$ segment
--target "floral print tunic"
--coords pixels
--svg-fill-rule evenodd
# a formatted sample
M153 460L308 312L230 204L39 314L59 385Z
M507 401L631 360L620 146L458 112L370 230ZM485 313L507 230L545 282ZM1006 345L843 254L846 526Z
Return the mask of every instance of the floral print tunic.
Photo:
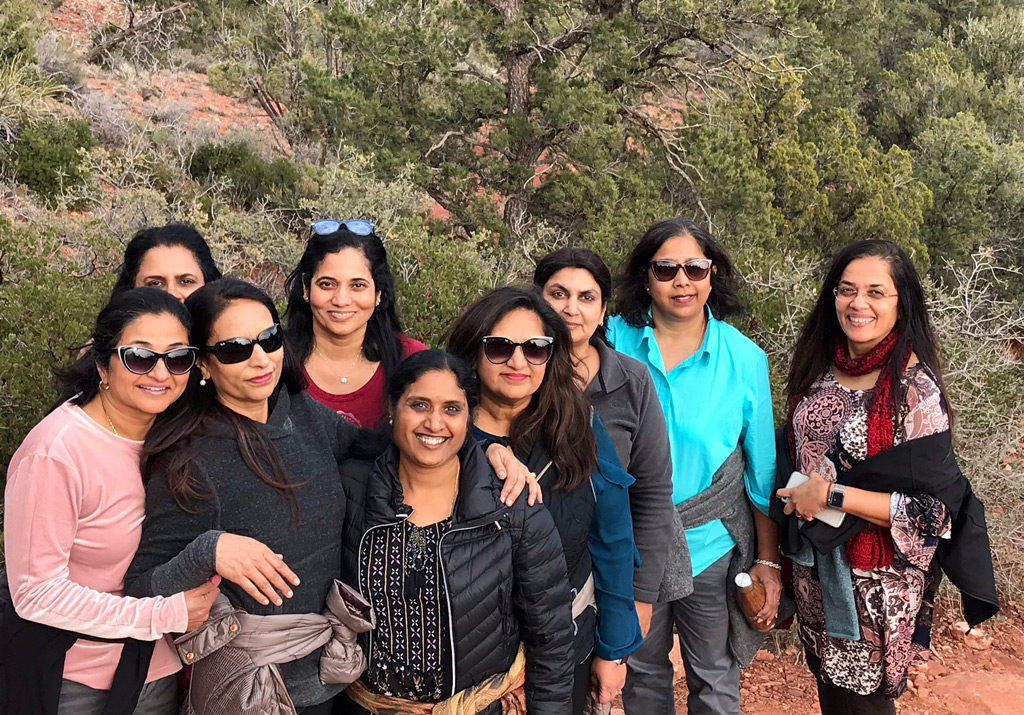
M827 682L866 695L882 688L887 698L896 698L905 690L908 667L928 656L933 591L940 576L932 561L939 538L948 537L950 521L946 506L933 496L893 493L890 502L891 534L895 551L891 565L869 571L851 568L861 640L853 641L831 637L826 633L821 587L812 568L793 563L793 572L800 636L804 646L822 661L820 677ZM837 383L831 370L810 388L792 415L798 469L807 474L816 471L829 481L867 458L867 408L873 390L850 390ZM936 381L924 365L916 364L908 369L901 380L906 395L894 444L944 431L949 427L947 412Z

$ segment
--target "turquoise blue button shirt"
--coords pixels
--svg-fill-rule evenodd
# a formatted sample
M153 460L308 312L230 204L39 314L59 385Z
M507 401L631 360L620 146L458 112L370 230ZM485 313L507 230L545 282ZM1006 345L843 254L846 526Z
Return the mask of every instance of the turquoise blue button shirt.
M667 372L651 326L631 327L618 315L608 320L608 336L615 349L644 363L651 373L667 425L672 459L673 503L680 503L708 488L716 471L740 443L746 460L745 485L750 501L766 515L775 475L774 425L766 354L756 344L732 326L716 319L705 309L708 322L703 341L693 354ZM695 576L731 550L735 543L719 519L685 531Z

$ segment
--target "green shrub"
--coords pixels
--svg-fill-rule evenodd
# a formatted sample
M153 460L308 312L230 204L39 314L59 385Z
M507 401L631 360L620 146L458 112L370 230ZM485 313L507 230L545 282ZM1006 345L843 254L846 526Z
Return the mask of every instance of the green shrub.
M37 22L38 9L35 4L29 0L5 0L0 7L0 64L5 64L13 61L17 65L35 62L35 53L34 46L37 35Z
M83 230L78 224L68 228L74 242L62 238L54 224L45 227L37 225L14 226L6 219L0 217L0 274L3 278L0 305L0 411L5 416L0 423L0 462L4 475L11 456L25 435L55 400L54 369L67 363L74 352L68 350L81 345L88 339L96 315L108 296L114 274L96 267L109 263L111 255L117 255L100 231Z
M95 142L88 122L83 120L63 121L46 118L37 121L25 129L12 147L10 159L15 180L25 185L48 203L52 205L70 189L83 186L90 175L85 165L84 151L93 147Z
M230 182L232 195L243 207L252 208L259 203L265 203L271 206L292 206L297 201L298 187L301 174L289 160L281 158L268 162L260 157L254 148L244 142L233 142L225 145L207 144L199 146L193 155L189 165L189 172L194 179L207 182L218 179L224 179Z
M247 93L246 82L248 71L244 65L234 62L223 62L211 65L207 71L207 84L214 91L225 96L242 96Z

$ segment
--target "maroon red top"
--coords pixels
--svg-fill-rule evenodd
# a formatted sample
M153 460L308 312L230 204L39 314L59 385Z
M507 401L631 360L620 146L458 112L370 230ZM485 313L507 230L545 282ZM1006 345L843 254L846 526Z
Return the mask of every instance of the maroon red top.
M314 399L335 411L345 419L359 427L377 427L386 413L385 404L385 380L382 366L378 365L377 369L368 381L361 387L352 392L344 394L329 393L313 382L309 374L304 370L307 383L307 393ZM412 354L426 349L426 345L414 339L398 334L403 359Z

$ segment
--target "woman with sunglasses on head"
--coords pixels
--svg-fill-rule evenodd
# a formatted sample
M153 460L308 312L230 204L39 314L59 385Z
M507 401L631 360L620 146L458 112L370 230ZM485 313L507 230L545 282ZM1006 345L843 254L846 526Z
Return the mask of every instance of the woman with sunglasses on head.
M654 607L649 631L642 647L630 658L622 702L630 715L674 713L673 670L669 656L674 641L673 626L678 630L688 689L689 713L739 713L739 667L750 662L763 637L748 625L738 607L733 579L742 570L765 588L766 602L756 618L766 627L775 620L781 592L781 583L777 529L767 514L775 473L774 430L767 361L763 350L721 319L739 309L732 263L723 248L701 228L688 219L668 219L650 226L628 257L617 295L619 314L609 319L608 335L614 348L644 363L651 373L666 421L671 449L675 523L659 601Z
M312 224L310 238L298 265L286 279L288 303L285 313L289 339L304 369L310 395L357 426L371 428L380 427L385 411L385 382L401 360L414 352L425 349L425 345L402 335L396 313L394 280L388 265L385 247L368 221L355 219L346 221L322 220Z
M125 247L123 262L111 295L115 295L135 287L152 287L168 292L180 301L184 301L190 294L203 285L221 277L221 273L214 262L208 245L199 233L192 227L186 224L168 224L163 226L147 227L137 232Z
M375 611L377 627L366 635L367 670L358 683L346 690L350 712L393 713L447 712L470 713L520 713L564 715L570 708L572 629L562 546L550 515L543 507L528 507L526 494L509 507L498 498L501 485L474 438L472 413L478 398L475 378L465 361L437 349L410 355L397 369L387 387L393 444L371 469L367 487L366 531L358 550L359 587Z
M340 572L342 528L346 507L337 463L348 456L358 429L304 394L301 367L285 344L274 304L259 288L234 278L222 278L194 292L185 303L194 319L190 338L200 349L198 364L201 380L193 380L182 399L158 420L148 435L141 457L146 483L146 519L139 548L126 580L127 591L141 595L163 595L218 573L223 577L222 590L232 606L251 616L320 614ZM297 644L278 668L289 700L300 713L329 713L335 696L344 685L323 683L318 672L321 650L318 643ZM200 672L207 664L197 658L192 679L209 676ZM228 689L210 696L228 699L238 694Z
M181 666L165 634L189 631L203 622L217 593L216 580L201 579L162 598L132 598L123 596L124 576L140 538L144 512L144 489L139 467L139 451L155 419L183 393L197 354L188 341L189 316L183 305L165 292L143 287L116 294L98 316L87 353L61 375L59 403L26 437L9 464L5 494L4 545L10 601L17 616L9 610L2 617L4 700L0 709L8 713L177 713L176 673Z
M788 381L789 412L778 444L779 486L771 513L780 522L783 552L792 558L800 637L817 684L821 713L896 713L893 700L905 690L908 667L928 656L933 596L944 571L963 593L965 619L973 627L998 611L983 508L958 467L952 450L950 418L939 368L937 342L931 328L922 288L910 256L890 241L858 241L840 251L829 268L817 300L797 341ZM842 513L838 528L814 519L827 506ZM794 469L810 478L798 486L785 487Z
M587 248L563 248L545 256L537 264L532 282L568 326L572 340L572 359L586 387L586 394L601 417L614 445L620 463L635 480L629 491L634 536L641 561L634 574L634 590L641 627L645 633L650 621L651 606L657 599L663 574L672 521L672 503L671 460L665 422L650 374L643 364L612 349L606 341L604 319L612 288L611 273L601 257ZM625 666L617 666L620 678L625 680Z
M570 334L565 324L536 291L507 287L490 291L463 312L450 329L449 350L474 366L480 380L481 400L473 415L478 440L506 442L540 479L544 500L554 519L562 543L572 596L575 639L572 713L581 713L590 695L607 704L614 697L618 675L613 668L592 668L593 657L618 666L641 642L641 635L634 602L633 573L636 555L627 490L633 479L620 467L611 441L598 416L593 414L572 363Z

